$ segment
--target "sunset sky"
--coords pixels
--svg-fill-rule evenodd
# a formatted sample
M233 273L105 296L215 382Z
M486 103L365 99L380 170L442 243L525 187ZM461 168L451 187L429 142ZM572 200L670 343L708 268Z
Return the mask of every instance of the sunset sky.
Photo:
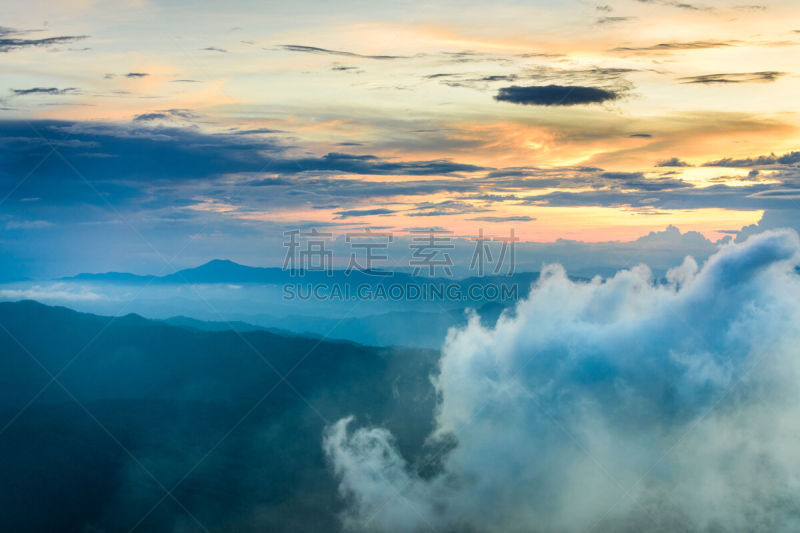
M499 5L467 1L428 4L408 2L116 2L34 1L6 3L0 33L0 221L7 256L19 261L53 260L78 244L124 250L133 258L148 253L141 240L176 251L184 241L211 243L284 232L293 227L325 227L336 233L368 227L400 232L433 225L471 236L480 227L498 234L513 226L524 241L628 241L672 225L716 239L760 220L765 210L790 214L800 206L800 154L798 144L800 77L800 4L787 0L745 5L739 1L687 2L663 0L503 2Z

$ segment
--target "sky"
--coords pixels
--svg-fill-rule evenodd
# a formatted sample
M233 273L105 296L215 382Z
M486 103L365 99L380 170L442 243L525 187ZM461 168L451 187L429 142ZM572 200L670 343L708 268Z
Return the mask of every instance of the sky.
M800 24L800 6L794 1L686 3L666 0L412 3L404 2L190 2L14 1L6 2L0 33L0 256L4 276L68 275L81 271L124 270L150 273L224 256L263 265L280 263L284 230L322 227L336 235L367 228L404 235L414 228L445 228L466 239L483 229L488 235L506 235L511 227L523 241L544 243L632 241L672 225L715 242L763 228L800 225L800 154L797 150Z

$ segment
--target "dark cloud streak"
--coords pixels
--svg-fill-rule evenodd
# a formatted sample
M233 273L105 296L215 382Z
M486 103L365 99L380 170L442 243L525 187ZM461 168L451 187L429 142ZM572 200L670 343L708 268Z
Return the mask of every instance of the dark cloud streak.
M786 75L786 72L774 71L760 71L762 72L739 73L723 73L684 77L678 79L685 84L723 84L746 83L767 83L776 81L779 78Z
M376 208L374 209L355 209L335 212L337 219L344 219L348 218L381 215L385 216L395 214L394 210L383 208Z
M795 165L800 163L800 151L795 151L779 156L773 154L751 158L738 159L728 158L723 159L706 163L702 166L711 167L731 167L735 168L744 167L768 166L781 165Z
M742 43L738 40L722 41L713 41L709 40L707 41L671 42L660 43L658 44L638 47L634 46L617 47L612 49L613 52L638 52L692 50L717 48L733 46Z
M674 157L669 159L660 161L656 163L655 167L690 167L691 165L677 158L678 157Z
M346 57L371 59L378 60L384 60L407 59L409 56L381 55L367 55L346 51L334 50L311 46L288 44L278 46L285 51L317 54L343 56Z
M526 105L549 106L566 106L601 103L616 100L620 95L609 90L592 87L574 86L546 85L548 86L513 86L500 89L495 97L497 101Z
M16 96L39 95L52 95L56 96L63 95L72 95L79 94L78 88L73 87L69 87L61 89L54 87L33 87L35 88L23 89L12 89L12 94Z
M594 24L601 25L605 25L617 23L624 22L637 19L636 17L624 16L607 16L605 17L601 17L596 20Z
M0 38L0 53L5 53L14 50L26 48L45 47L75 42L89 37L86 35L77 35L73 36L61 36L36 39L27 39L7 37ZM4 35L8 35L8 33L0 33L0 36ZM8 28L3 29L8 31Z

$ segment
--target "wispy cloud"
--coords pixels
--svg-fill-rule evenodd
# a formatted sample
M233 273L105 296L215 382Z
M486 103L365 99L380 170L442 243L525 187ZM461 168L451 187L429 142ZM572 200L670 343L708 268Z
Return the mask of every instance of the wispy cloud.
M298 52L315 54L332 55L357 58L362 58L380 60L406 59L410 56L384 55L369 55L345 51L328 49L312 46L289 44L279 45L279 47L284 50L294 52Z
M12 288L0 289L0 300L19 300L26 299L35 300L46 303L51 302L93 302L107 300L108 296L99 292L95 289L73 284L61 283L55 283L46 285L34 285L30 287L18 289Z
M88 35L74 35L50 37L38 39L30 39L10 37L7 35L14 35L8 33L9 29L4 27L5 33L0 32L0 53L8 52L14 50L26 48L46 47L63 44L67 44L88 38Z
M480 217L470 218L470 220L475 221L479 221L496 223L503 222L524 222L533 221L537 218L523 215L518 216L486 216Z
M198 117L197 115L191 111L186 109L167 109L169 110L158 111L136 115L133 119L134 122L146 122L160 120L168 120L177 119L190 120Z
M735 167L750 167L776 165L794 165L800 163L800 151L795 151L778 156L774 154L763 156L739 159L731 158L726 158L710 162L704 164L704 166Z
M34 87L27 89L12 89L12 94L16 96L39 95L70 95L79 94L79 90L74 87L61 88L51 87Z
M760 72L738 73L723 73L684 77L679 78L682 83L691 84L724 84L741 83L764 82L774 82L779 78L786 75L786 72L774 71L762 71Z
M642 46L624 46L613 48L612 51L619 52L638 52L691 50L720 48L734 46L743 42L738 40L721 41L707 40L700 41L690 41L678 42L674 41Z
M339 211L335 212L337 219L343 219L357 217L361 217L379 215L390 215L395 213L395 211L387 208L374 208L372 209L358 209Z
M624 22L637 19L636 17L628 16L607 16L601 17L594 22L599 25L606 25Z
M684 2L680 2L675 0L636 0L640 3L649 4L655 4L678 8L681 9L693 11L709 11L713 9L709 7L704 7Z

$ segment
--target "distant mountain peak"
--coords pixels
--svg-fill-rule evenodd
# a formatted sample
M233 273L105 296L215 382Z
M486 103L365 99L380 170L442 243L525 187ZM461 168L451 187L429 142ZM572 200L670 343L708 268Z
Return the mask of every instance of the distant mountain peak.
M221 259L217 258L209 261L196 268L212 265L226 265L245 266L229 259Z

